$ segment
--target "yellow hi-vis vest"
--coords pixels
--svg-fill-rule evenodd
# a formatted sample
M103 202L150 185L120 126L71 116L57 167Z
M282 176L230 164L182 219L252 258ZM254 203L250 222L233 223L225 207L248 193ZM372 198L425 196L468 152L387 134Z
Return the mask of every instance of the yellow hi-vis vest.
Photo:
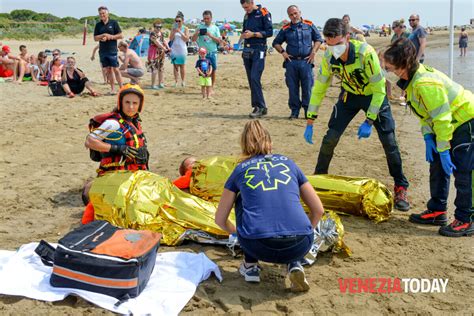
M327 50L321 62L318 74L313 88L307 115L307 119L316 119L320 105L332 80L332 76L336 74L342 79L342 89L350 93L357 95L371 96L372 98L367 114L368 119L375 120L386 95L385 86L385 81L377 54L373 47L366 43L356 40L350 40L348 58L346 62L342 63L334 58L331 53Z
M455 129L464 123L474 118L474 96L471 91L466 90L443 73L421 63L418 69L411 79L406 89L407 95L407 99L416 115L420 118L421 126L421 131L423 135L432 133L436 135L437 149L440 152L448 150L450 146L449 142L452 138L453 133Z

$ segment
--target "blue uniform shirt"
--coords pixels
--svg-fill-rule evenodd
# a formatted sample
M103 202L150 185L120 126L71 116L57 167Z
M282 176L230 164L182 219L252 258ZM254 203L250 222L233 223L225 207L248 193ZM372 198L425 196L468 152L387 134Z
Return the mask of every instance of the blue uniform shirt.
M273 31L271 15L269 11L265 8L263 8L259 4L257 9L252 11L250 14L246 14L244 18L242 32L248 30L252 32L258 32L262 34L263 38L259 38L255 37L251 38L245 40L244 45L266 45L266 38L273 36Z
M236 223L238 234L244 238L256 239L290 235L306 235L311 234L313 230L308 217L305 213L300 201L300 186L307 182L307 179L295 163L286 156L276 155L261 155L250 158L238 164L225 184L225 188L237 194L235 205Z
M324 42L319 32L315 26L311 21L301 19L301 21L295 24L291 23L284 25L274 40L272 45L274 46L277 44L281 46L283 42L287 42L286 50L288 54L294 57L298 57L302 58L307 57L311 53L313 42L319 41L320 43Z

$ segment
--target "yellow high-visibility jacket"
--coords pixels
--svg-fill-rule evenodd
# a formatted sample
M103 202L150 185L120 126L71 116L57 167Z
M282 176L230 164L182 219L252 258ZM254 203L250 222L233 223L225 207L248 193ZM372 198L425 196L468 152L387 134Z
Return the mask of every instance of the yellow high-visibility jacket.
M419 117L421 124L421 131L423 135L432 133L436 135L437 149L440 152L450 149L450 143L454 130L464 123L474 118L474 96L471 91L466 90L443 73L421 63L418 69L408 83L406 87L407 100L415 114ZM404 80L398 81L402 86Z
M356 40L350 40L349 47L348 59L344 64L338 59L334 58L331 53L327 49L320 66L319 71L313 88L307 115L307 119L316 119L320 105L332 80L332 76L336 74L342 79L342 88L348 92L357 95L372 96L371 102L367 114L368 119L375 120L386 95L385 86L385 81L377 54L373 47L366 43Z

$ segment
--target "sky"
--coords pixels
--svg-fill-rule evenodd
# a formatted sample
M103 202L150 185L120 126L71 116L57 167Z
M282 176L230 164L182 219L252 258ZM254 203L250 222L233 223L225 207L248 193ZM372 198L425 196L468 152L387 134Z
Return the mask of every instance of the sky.
M450 0L352 0L262 0L262 4L271 12L274 22L279 22L286 18L286 8L291 4L296 4L301 8L303 18L311 20L321 27L327 19L333 17L340 17L347 12L351 17L351 24L357 26L368 24L380 25L389 23L400 18L407 20L411 13L419 13L422 26L440 26L449 25L449 6ZM121 16L134 17L174 17L177 11L181 10L184 14L186 19L199 18L203 10L208 9L213 10L214 20L242 21L244 13L238 0L136 0L73 0L0 0L0 12L7 13L16 9L30 9L38 12L49 13L60 17L71 16L78 18L97 14L97 8L102 5L108 6L110 12ZM469 20L474 17L473 6L474 0L454 0L454 25L469 24Z

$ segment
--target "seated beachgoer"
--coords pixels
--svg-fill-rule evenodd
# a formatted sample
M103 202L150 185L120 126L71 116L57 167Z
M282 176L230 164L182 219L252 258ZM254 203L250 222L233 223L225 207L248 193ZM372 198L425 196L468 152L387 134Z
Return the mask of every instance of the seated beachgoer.
M53 81L61 81L62 75L62 71L64 67L64 64L60 58L61 57L54 57L54 58L51 64L51 76L50 80Z
M120 72L123 77L130 78L132 84L138 84L140 79L145 73L142 62L140 58L134 50L128 48L127 43L121 41L118 46L119 51L123 52L124 56L119 58L124 62L119 68Z
M16 66L18 63L19 58L12 55L11 54L10 46L4 45L0 51L0 77L2 78L6 78L13 77L14 75L14 70Z
M50 68L50 63L47 59L47 57L46 53L42 51L43 52L38 53L37 59L38 73L38 79L41 81L48 81L49 70Z
M19 48L20 52L19 56L19 61L15 69L15 75L14 73L15 82L30 81L37 81L38 68L36 65L36 60L34 56L29 54L26 46L21 44Z
M196 161L195 157L190 156L190 157L185 158L182 162L179 167L179 171L180 177L174 180L173 183L176 186L180 189L184 190L189 189L190 185L191 178L193 165L194 165Z
M73 98L77 94L82 93L85 88L89 91L92 96L98 96L98 94L93 88L91 83L85 75L80 69L76 68L76 62L74 57L68 57L66 65L62 72L62 86L66 94L69 98Z
M240 141L242 152L241 162L237 165L226 183L215 217L216 224L224 230L232 234L236 233L241 247L244 253L244 260L241 265L239 271L247 282L260 282L260 268L258 264L258 260L274 263L286 264L291 282L291 290L297 292L309 290L309 285L300 262L311 248L314 240L313 231L323 214L323 206L312 186L297 165L288 157L277 154L272 154L272 144L269 132L261 124L259 120L246 122ZM237 228L227 219L234 205ZM300 201L300 196L309 209L309 219L304 210Z

